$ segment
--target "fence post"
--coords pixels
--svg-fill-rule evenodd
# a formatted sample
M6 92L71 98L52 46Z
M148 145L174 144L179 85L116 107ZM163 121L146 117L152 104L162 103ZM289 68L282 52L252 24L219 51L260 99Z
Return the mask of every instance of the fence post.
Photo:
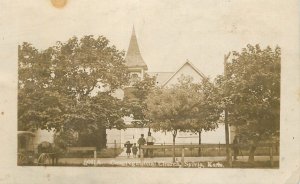
M165 158L166 151L165 147L164 148L164 156ZM164 147L165 145L165 143L164 141Z
M116 154L117 145L116 144L116 140L114 140L114 157L118 156Z
M193 147L190 148L191 152L191 157L193 157ZM192 146L192 141L191 144Z
M273 144L271 144L270 151L270 164L272 168L273 166Z
M95 149L94 154L94 166L98 165L97 164L97 151Z
M144 152L142 147L140 150L141 166L144 166Z
M218 150L218 154L220 157L220 143L219 141Z
M232 167L232 158L231 149L230 145L228 150L229 154L229 161L228 159L229 163L229 167Z
M181 163L181 167L184 167L184 148L183 146L182 151Z

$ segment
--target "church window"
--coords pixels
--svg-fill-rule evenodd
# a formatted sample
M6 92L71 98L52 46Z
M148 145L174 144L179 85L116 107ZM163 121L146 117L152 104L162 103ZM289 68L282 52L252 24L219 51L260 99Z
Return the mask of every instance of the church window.
M131 80L132 82L136 82L140 81L140 78L138 74L136 73L135 73L131 75Z

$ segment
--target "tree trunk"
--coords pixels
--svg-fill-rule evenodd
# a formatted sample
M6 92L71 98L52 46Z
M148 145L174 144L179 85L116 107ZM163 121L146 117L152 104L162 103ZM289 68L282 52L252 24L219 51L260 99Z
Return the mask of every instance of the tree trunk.
M101 138L102 136L101 145L101 149L106 148L107 143L107 139L106 128L103 128L101 132Z
M229 151L230 147L229 138L229 132L228 117L228 112L226 108L225 110L225 120L224 118L225 126L225 133L226 149L226 154L227 162L231 163L232 158L231 157L229 153L230 149Z
M254 162L254 155L256 148L256 146L252 145L254 146L251 146L249 153L248 163L249 162Z
M224 121L225 125L225 133L226 149L226 154L227 162L228 162L230 166L232 162L231 162L232 160L230 152L229 138L228 115L228 110L226 104L225 106L225 110L224 108L225 113L225 117ZM227 61L231 53L230 51L227 55L224 55L224 74L226 81L227 79ZM228 87L229 86L225 85L225 91L227 96L229 96L228 92L226 91L228 91Z
M254 154L256 150L258 142L259 142L259 139L258 139L254 141L253 144L250 149L249 153L248 162L254 162Z
M96 136L95 137L96 141L95 139L95 145L97 148L97 150L103 150L101 149L106 148L107 141L106 136L106 129L105 127L101 127L97 132Z
M175 162L175 139L177 134L177 130L174 130L173 133L173 160L172 158L173 162L174 164Z
M200 130L198 131L199 137L199 145L201 145L201 136L202 130ZM198 156L202 156L201 153L201 149L199 146L198 151Z

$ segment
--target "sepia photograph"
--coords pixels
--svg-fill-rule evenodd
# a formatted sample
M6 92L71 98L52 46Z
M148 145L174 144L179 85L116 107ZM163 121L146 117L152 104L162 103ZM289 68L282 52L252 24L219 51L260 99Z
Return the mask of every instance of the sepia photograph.
M57 171L64 170L61 175L71 169L79 173L85 168L95 172L113 169L121 169L124 178L129 173L135 171L139 173L160 172L163 176L153 174L154 177L167 178L163 172L187 174L203 172L216 173L221 171L232 172L249 172L275 173L287 168L286 160L295 157L292 177L299 175L299 153L297 129L297 115L292 115L299 101L299 90L295 93L293 83L299 82L299 75L292 77L292 73L299 69L299 65L286 58L290 56L299 59L297 47L292 46L299 38L289 23L298 19L287 20L289 10L294 10L291 5L285 7L283 1L238 1L234 0L192 1L152 1L134 0L109 2L105 1L47 0L39 1L32 0L28 3L18 3L18 14L14 18L15 30L4 34L14 36L14 42L6 46L4 50L14 47L10 53L16 56L14 69L15 73L3 70L2 77L14 75L13 81L15 92L10 94L15 100L15 106L6 106L14 110L14 121L10 121L11 126L15 127L13 132L9 132L15 139L9 139L15 149L10 154L18 171ZM217 182L211 182L215 175L207 175L203 183L222 183L221 179ZM123 181L112 174L108 174L110 180ZM298 95L298 100L292 100L290 93ZM175 183L185 183L178 179L174 179ZM8 111L2 109L2 118ZM148 183L159 183L150 180L148 175ZM288 31L295 33L286 36ZM286 150L295 148L296 152ZM45 174L49 180L52 175ZM0 177L0 182L7 180ZM269 179L275 183L276 179Z
M234 50L229 45L226 53L216 52L219 66L225 69L215 76L210 76L199 67L203 62L212 63L208 60L195 59L191 60L174 59L173 64L179 65L173 72L154 66L151 61L151 53L156 54L151 50L141 47L139 38L144 34L137 34L144 31L134 26L123 28L131 31L126 48L119 48L99 30L99 34L72 36L67 40L58 40L54 45L41 49L26 40L18 45L18 165L51 166L162 167L197 167L256 168L279 168L280 114L280 79L281 49L279 45L264 45L248 43L238 50ZM181 57L191 58L200 57L206 53L201 53L197 56L186 47L187 53ZM178 51L182 46L175 41L169 45ZM161 47L154 32L151 39L157 42L156 48ZM182 36L183 42L193 45L196 40L191 43ZM158 52L163 57L168 57L169 53ZM145 52L149 59L144 59ZM197 37L201 43L201 35ZM201 50L201 45L195 45ZM167 34L166 30L160 34ZM176 56L176 51L172 57Z

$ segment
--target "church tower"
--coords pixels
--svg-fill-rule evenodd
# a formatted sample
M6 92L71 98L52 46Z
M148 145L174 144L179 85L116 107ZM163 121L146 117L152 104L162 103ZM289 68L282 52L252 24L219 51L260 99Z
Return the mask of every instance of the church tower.
M135 82L143 79L144 77L145 72L149 69L148 68L141 55L141 53L138 45L137 38L136 36L134 26L133 29L129 45L127 53L125 58L126 64L129 70L131 79L131 84Z

